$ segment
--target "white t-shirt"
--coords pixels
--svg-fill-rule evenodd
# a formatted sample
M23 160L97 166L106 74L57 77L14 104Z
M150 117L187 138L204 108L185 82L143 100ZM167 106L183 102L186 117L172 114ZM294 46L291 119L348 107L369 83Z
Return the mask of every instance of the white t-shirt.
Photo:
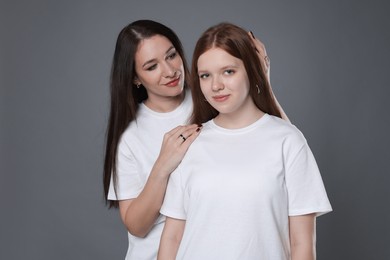
M332 211L316 162L304 137L296 127L276 117L265 114L261 119L242 129L225 129L216 125L213 120L205 123L200 135L190 147L179 167L171 175L161 213L172 218L187 220L182 240L177 255L177 259L194 260L213 260L217 259L232 260L261 259L284 260L290 259L290 250L288 217L312 213L323 214Z
M192 99L189 91L187 91L185 98L181 105L172 112L164 113L158 113L141 104L135 121L131 122L126 130L123 134L119 143L117 157L117 185L115 194L112 179L108 195L108 200L123 200L136 198L142 191L160 151L164 134L177 126L187 124L192 110ZM160 215L150 232L145 238L138 238L128 233L129 246L127 252L126 259L137 260L151 260L156 258L165 217Z

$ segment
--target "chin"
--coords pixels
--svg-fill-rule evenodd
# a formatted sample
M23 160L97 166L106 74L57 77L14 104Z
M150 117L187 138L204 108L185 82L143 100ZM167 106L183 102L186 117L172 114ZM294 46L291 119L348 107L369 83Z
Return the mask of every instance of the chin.
M184 87L176 87L176 88L171 90L170 93L171 95L175 97L176 96L178 96L182 94L184 89Z

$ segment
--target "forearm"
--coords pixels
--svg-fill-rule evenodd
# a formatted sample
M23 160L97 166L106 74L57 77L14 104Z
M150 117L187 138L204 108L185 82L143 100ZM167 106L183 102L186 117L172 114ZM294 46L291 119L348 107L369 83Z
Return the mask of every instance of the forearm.
M161 237L157 260L175 260L177 255L178 250L181 242L184 230L185 224L186 223L184 220L180 220L167 217L163 232Z
M315 221L315 214L309 214L307 215L297 216L293 217L289 217L290 232L290 236L291 260L316 260L316 251L315 246L316 242Z
M175 260L180 243L181 242L174 239L163 239L162 237L160 244L160 250L159 248L157 260Z
M291 260L314 260L316 259L315 255L315 246L313 245L309 245L305 244L307 245L292 246L291 249Z
M281 116L281 118L285 120L286 121L291 123L291 122L287 116L287 115L278 101L276 97L273 92L270 79L270 69L269 66L266 72L267 78L270 86L270 90L271 92L277 107L280 112Z
M169 174L161 174L158 168L154 167L151 172L147 181L142 191L137 198L133 199L130 205L126 209L122 215L122 219L129 232L133 235L139 237L145 237L153 226L156 220L160 214L159 212L162 205L165 193L167 186L168 178Z
M281 114L281 118L291 123L289 119L281 106L275 96L272 90L270 76L270 60L267 54L264 44L259 40L254 37L253 33L250 32L251 37L252 35L253 42L257 51L260 62L261 62L263 71L269 84L271 93L274 99L278 109L279 110Z
M285 120L286 121L291 123L291 122L287 116L287 114L286 114L276 98L274 94L274 99L278 109L279 109L279 110L281 114L281 118Z
M130 233L135 236L142 237L146 236L152 227L159 215L159 212L162 205L166 190L168 181L170 175L177 167L180 163L189 147L199 134L201 127L194 124L193 125L183 126L179 126L173 129L164 135L164 138L160 153L153 167L146 183L142 191L137 198L119 202L122 220ZM186 137L185 141L179 136L182 135Z

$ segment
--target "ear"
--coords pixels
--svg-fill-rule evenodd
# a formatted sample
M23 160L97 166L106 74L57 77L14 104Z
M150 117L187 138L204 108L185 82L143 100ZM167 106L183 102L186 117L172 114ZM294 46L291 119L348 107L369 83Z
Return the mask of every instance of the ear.
M141 83L137 76L135 76L133 80L133 84L138 85L142 84Z

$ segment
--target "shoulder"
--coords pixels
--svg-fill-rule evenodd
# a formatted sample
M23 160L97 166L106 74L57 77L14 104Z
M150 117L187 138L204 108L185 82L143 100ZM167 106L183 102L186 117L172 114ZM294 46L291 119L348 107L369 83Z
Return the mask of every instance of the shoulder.
M215 126L213 122L213 119L210 120L202 124L202 128L200 133L198 137L195 139L194 144L195 142L197 143L201 141L202 140L206 140L206 142L210 140L209 138L214 138L211 136L217 135L221 135L221 133L217 132L215 128ZM212 139L212 140L216 141L213 139Z
M284 143L294 145L301 146L305 144L306 140L302 132L294 125L278 117L270 115L266 115L268 116L267 127L276 135L278 135L283 138L284 142Z
M130 143L134 143L137 130L135 129L137 128L135 120L129 123L129 124L123 133L119 141L119 147L122 148L129 146Z

